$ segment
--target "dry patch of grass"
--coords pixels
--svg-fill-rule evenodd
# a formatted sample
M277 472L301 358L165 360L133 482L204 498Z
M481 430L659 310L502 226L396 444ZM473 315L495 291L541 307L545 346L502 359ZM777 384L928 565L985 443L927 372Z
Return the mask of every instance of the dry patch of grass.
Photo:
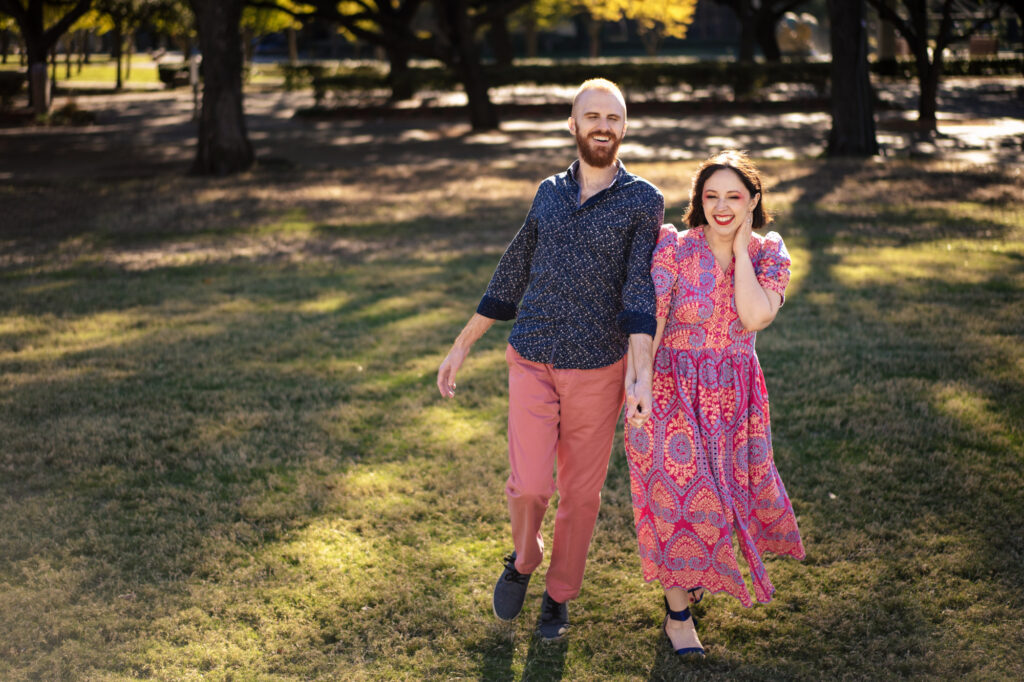
M1024 675L1020 458L1024 455L1024 213L1008 200L1024 190L1018 171L942 164L767 162L769 202L794 257L794 283L778 321L758 339L772 397L777 458L809 547L806 562L769 561L777 600L749 611L722 597L700 607L708 660L689 666L675 660L661 636L658 590L640 581L621 438L616 446L583 594L573 605L574 631L568 643L548 647L531 638L539 582L519 623L499 625L489 611L490 590L509 544L504 496L505 460L504 333L500 325L479 343L460 377L461 395L451 404L437 399L433 371L485 286L498 256L521 222L538 180L553 169L464 163L215 180L159 178L105 184L11 185L0 188L0 211L13 218L0 236L0 672L4 679L108 678L209 679L673 679L693 675L733 679L934 678L1016 679ZM695 162L630 165L665 190L668 219L678 222Z

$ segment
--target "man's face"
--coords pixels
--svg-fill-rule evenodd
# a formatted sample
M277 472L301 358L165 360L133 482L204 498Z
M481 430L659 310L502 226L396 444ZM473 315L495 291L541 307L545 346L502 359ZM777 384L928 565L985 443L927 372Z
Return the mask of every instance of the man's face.
M612 93L604 90L592 89L581 94L569 122L569 130L575 136L581 160L593 167L604 168L613 164L617 157L617 152L626 128L626 117L625 108L621 100Z

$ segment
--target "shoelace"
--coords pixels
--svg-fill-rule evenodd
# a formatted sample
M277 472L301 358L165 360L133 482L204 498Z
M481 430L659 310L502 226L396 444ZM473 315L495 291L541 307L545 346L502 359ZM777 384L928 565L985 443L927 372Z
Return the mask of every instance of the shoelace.
M542 606L541 620L547 622L561 618L561 609L564 604L558 603L549 597L543 601Z
M529 574L522 574L517 571L515 567L515 558L510 554L504 558L505 566L507 572L503 574L504 581L515 582L521 585L525 584L530 578Z

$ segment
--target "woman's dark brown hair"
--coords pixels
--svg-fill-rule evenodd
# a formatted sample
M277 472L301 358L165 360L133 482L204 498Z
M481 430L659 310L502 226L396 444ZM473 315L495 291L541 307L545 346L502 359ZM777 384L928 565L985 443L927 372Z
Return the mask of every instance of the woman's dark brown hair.
M759 172L753 162L744 152L737 150L725 150L711 156L700 165L692 182L689 200L690 204L683 218L684 223L691 228L700 228L708 222L703 209L702 195L704 186L708 178L719 170L730 169L736 173L750 193L751 198L756 194L762 194L752 213L752 229L757 230L766 225L771 223L772 219L764 210L764 193Z

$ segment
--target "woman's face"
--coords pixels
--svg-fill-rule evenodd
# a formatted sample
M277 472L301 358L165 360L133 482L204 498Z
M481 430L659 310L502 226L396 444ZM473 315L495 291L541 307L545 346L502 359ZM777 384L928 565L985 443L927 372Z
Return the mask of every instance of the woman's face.
M738 174L733 170L725 168L716 171L707 179L703 187L701 199L704 213L709 228L715 233L724 237L733 235L756 205L759 194L752 197Z

